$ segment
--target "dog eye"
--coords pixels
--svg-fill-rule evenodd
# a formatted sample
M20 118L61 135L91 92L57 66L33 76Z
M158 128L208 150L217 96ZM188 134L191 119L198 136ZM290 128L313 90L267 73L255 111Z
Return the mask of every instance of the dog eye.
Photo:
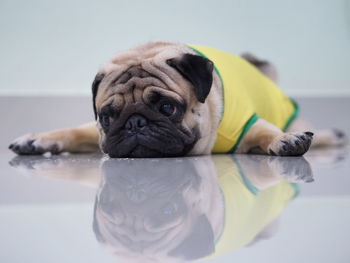
M160 105L160 112L164 115L169 117L170 116L174 114L176 110L176 108L173 104L167 103Z
M100 122L102 126L104 129L108 129L110 125L110 118L108 114L102 114L100 117Z

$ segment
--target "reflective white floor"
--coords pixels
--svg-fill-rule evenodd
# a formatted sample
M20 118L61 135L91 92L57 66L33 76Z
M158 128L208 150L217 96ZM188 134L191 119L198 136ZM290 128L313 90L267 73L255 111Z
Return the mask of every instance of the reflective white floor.
M349 262L350 223L350 160L347 148L311 151L304 157L272 157L248 155L224 155L184 158L156 159L109 159L100 155L36 156L17 157L9 152L1 152L0 157L1 174L0 181L0 262L177 262L202 259L213 262Z
M309 152L304 158L286 158L255 156L209 156L192 158L120 160L109 160L100 155L79 155L44 157L27 156L17 157L6 149L10 141L23 133L41 131L80 124L91 120L93 116L90 97L0 97L0 112L2 126L0 140L0 263L45 262L56 263L162 262L182 262L188 259L202 259L208 262L267 262L350 263L350 165L349 148L321 150ZM344 114L350 110L350 98L299 98L302 114L320 127L338 127L350 135L350 122L346 120ZM69 115L61 113L63 107Z

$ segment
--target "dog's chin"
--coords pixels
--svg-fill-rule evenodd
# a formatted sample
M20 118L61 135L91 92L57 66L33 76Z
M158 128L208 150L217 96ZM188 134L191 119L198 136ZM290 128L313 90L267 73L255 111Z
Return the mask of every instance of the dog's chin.
M198 138L198 133L196 132L188 136L179 136L167 134L162 136L152 136L148 134L138 134L121 139L112 138L107 138L106 142L104 143L105 147L102 147L103 151L107 154L112 158L145 158L168 157L175 157L184 156L192 149Z
M147 136L140 134L138 135L130 136L122 140L117 143L113 143L114 140L107 140L106 146L104 152L108 154L112 158L145 158L168 157L173 157L184 156L193 145L189 145L186 146L180 138L170 137L167 136L164 140L158 137Z
M122 155L117 153L108 153L108 155L112 158L128 157L131 158L151 158L162 157L166 157L167 155L158 151L154 150L142 145L138 144L137 146L132 149L123 149L126 153Z

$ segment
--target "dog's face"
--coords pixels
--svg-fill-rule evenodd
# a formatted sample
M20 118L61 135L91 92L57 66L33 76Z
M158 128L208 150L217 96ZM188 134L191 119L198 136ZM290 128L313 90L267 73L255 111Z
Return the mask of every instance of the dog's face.
M183 156L189 153L200 139L206 136L210 136L207 131L211 121L210 110L205 103L213 82L213 63L209 60L196 54L186 46L177 44L156 42L147 44L132 50L118 54L115 58L103 66L97 75L93 84L93 99L95 115L100 132L100 148L111 157L150 157Z

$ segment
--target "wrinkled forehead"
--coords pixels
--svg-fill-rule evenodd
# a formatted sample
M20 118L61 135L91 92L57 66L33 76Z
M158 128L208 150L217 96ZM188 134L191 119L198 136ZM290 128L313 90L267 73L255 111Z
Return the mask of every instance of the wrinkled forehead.
M152 61L156 64L160 62L161 64L165 61L170 58L178 57L190 50L187 46L183 45L179 45L172 43L148 43L148 44L131 49L126 51L120 52L113 57L108 61L100 67L100 71L106 75L114 71L122 71L132 66L138 65L146 61Z
M179 100L184 100L189 101L192 94L190 84L172 67L168 65L166 61L171 58L180 57L184 54L184 49L173 47L160 50L152 50L147 52L133 51L123 52L103 65L100 72L106 74L99 86L96 101L99 109L107 104L114 103L131 103L144 102L151 93L159 93L165 96L169 96Z

